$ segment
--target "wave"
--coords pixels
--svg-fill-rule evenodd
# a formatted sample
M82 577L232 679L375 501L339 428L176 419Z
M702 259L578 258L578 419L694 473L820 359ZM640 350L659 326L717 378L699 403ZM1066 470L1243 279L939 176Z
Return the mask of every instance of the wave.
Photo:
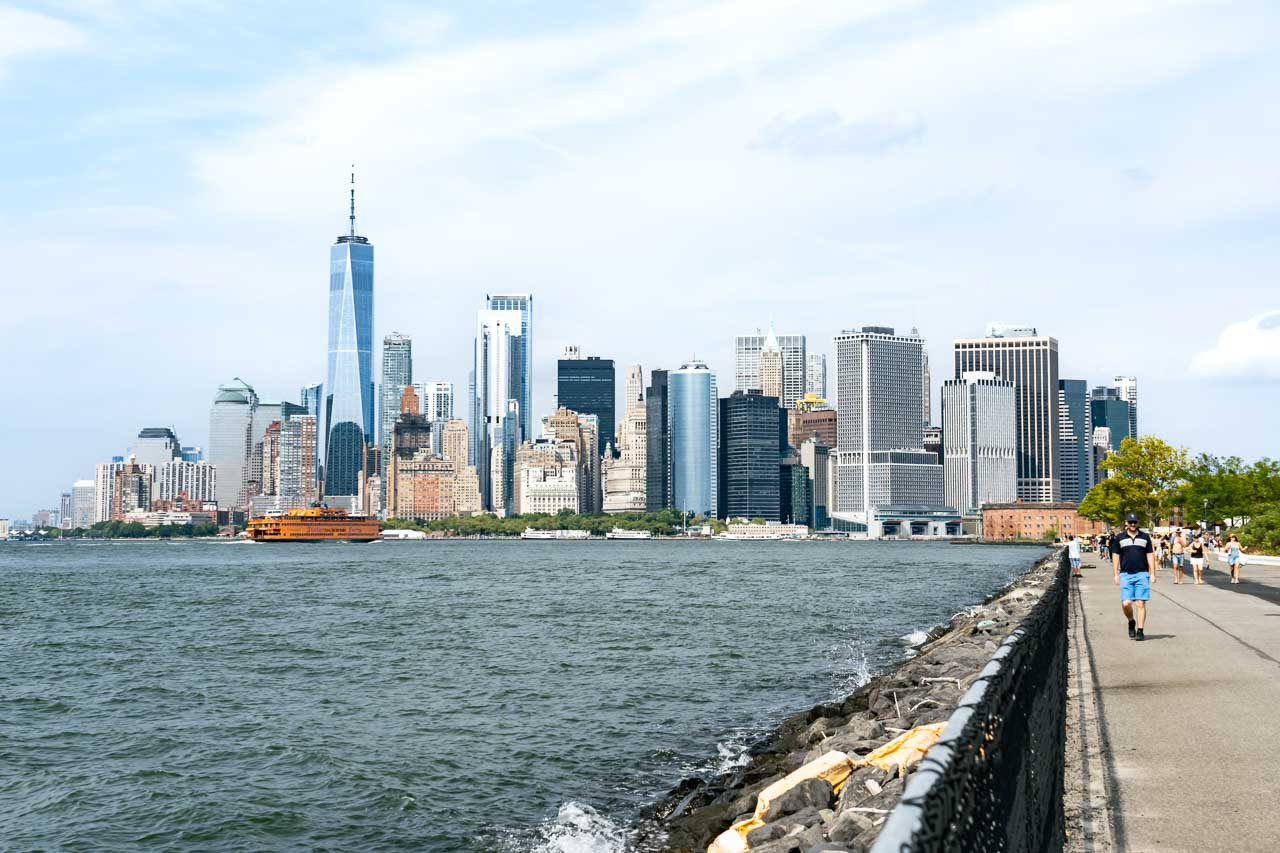
M627 847L628 831L586 804L570 801L562 804L555 818L542 826L540 830L541 837L532 849L532 853L622 853Z

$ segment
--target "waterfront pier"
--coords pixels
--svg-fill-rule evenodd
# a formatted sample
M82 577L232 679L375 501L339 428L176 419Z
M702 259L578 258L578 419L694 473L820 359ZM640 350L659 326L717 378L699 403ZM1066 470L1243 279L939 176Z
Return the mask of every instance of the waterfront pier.
M1170 569L1161 569L1149 603L1145 642L1129 640L1110 564L1093 555L1087 559L1071 607L1072 666L1068 720L1076 728L1077 756L1068 755L1068 827L1077 831L1068 841L1068 850L1181 851L1274 851L1280 841L1280 742L1275 729L1280 716L1280 564L1246 564L1241 584L1229 585L1224 563L1214 559L1205 573L1206 585L1191 584L1189 571L1182 585L1174 585ZM1082 795L1078 805L1071 802L1071 789Z

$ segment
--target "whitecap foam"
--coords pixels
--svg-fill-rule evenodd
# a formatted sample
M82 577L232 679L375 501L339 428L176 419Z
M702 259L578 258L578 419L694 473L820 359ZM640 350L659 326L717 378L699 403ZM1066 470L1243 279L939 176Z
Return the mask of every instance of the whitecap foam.
M922 645L930 639L928 632L921 630L917 630L905 635L900 638L901 642L906 646L914 648Z
M555 818L542 826L542 839L533 848L534 853L623 853L627 844L627 831L588 805L571 801L562 804Z

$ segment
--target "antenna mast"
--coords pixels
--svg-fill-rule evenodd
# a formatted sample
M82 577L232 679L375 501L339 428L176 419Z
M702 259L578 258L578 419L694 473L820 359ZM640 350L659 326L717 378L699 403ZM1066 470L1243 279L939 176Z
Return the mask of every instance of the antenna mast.
M350 199L350 213L349 217L350 223L350 236L356 236L355 197L355 181L354 164L352 164Z

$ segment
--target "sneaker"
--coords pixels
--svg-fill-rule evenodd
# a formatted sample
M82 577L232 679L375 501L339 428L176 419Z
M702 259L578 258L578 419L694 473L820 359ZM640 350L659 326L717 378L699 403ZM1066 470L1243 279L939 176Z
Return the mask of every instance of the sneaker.
M1139 628L1136 632L1136 637L1134 638L1138 641L1143 641L1145 638L1143 629Z
M1128 622L1128 634L1130 638L1136 638L1136 624L1135 620L1130 619Z

